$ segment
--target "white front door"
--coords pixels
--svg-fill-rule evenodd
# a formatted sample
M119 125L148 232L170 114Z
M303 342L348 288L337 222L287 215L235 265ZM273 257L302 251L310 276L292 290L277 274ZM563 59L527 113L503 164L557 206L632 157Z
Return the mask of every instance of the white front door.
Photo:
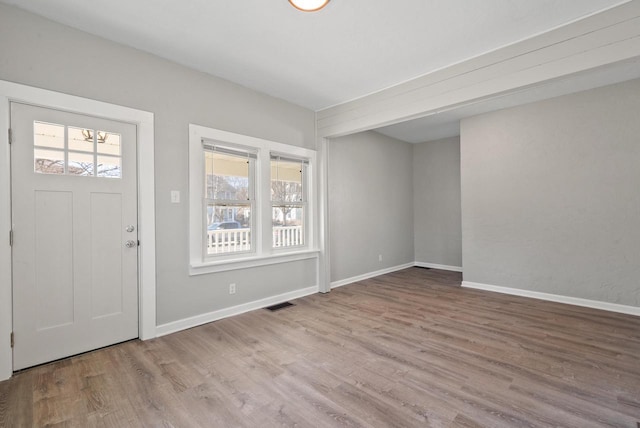
M138 307L136 126L124 123L17 103L11 103L12 146L11 150L12 205L13 321L14 338L13 369L17 370L138 337Z

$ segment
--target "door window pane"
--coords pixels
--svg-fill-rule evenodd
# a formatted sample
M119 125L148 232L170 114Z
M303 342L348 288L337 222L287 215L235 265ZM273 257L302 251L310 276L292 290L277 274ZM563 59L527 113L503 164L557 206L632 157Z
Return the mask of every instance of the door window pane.
M98 131L97 138L97 153L117 156L121 156L121 136L118 134L110 133L103 131Z
M121 158L117 157L107 156L98 156L97 159L98 164L97 171L97 176L100 177L117 178L121 178Z
M36 148L34 150L34 170L36 173L53 174L65 174L64 161L64 151L49 150Z
M68 152L68 175L90 176L94 175L94 167L93 154Z
M89 129L69 127L68 130L68 149L77 151L94 152L94 135L95 131Z
M64 127L65 126L40 122L34 122L34 146L41 147L64 149Z

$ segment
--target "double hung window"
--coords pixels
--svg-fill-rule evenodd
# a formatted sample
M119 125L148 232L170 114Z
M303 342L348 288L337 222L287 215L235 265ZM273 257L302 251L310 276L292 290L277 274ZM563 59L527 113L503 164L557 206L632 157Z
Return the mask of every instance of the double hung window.
M190 124L190 273L195 274L290 261L318 256L314 246L314 198L315 190L313 176L316 153L311 150Z

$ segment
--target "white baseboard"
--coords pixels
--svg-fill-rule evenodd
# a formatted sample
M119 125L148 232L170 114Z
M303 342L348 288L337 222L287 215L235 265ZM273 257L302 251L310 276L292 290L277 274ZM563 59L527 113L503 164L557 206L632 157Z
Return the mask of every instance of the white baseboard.
M294 299L317 293L319 289L318 285L301 289L262 299L223 309L191 317L157 326L156 331L157 337L166 335L190 328L232 316L238 315L243 313L281 303Z
M451 271L458 272L462 272L463 268L459 266L444 265L431 263L419 262L415 261L415 266L420 267L436 269Z
M559 295L520 289L510 288L466 281L462 281L462 287L496 292L500 293L520 296L561 303L603 310L631 315L640 316L640 307L623 305L586 299Z
M359 275L352 277L336 281L331 282L330 285L331 289L339 287L356 282L393 272L412 267L416 264L412 263L408 263L380 270Z

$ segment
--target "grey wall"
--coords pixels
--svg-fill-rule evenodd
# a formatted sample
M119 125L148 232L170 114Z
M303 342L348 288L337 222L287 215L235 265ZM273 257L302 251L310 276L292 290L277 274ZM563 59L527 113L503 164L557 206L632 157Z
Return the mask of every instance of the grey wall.
M640 306L640 80L628 82L474 117L461 122L462 220L464 280L475 282L635 306Z
M330 233L331 281L337 281L399 265L413 262L413 214L412 149L411 145L374 132L365 132L331 140L329 144L329 211ZM381 263L377 258L380 254L384 257Z
M311 111L135 50L69 28L4 5L0 5L0 79L57 91L149 111L155 113L157 262L157 319L160 324L316 284L316 261L301 261L277 267L269 266L259 268L192 277L188 275L188 124L193 123L298 146L315 148L315 114ZM182 204L170 204L170 190L181 190ZM237 295L228 295L228 282L236 282L238 289Z
M460 137L454 137L413 145L413 173L414 193L413 197L414 211L414 237L415 261L420 262L458 267L462 267L462 258L460 172Z

